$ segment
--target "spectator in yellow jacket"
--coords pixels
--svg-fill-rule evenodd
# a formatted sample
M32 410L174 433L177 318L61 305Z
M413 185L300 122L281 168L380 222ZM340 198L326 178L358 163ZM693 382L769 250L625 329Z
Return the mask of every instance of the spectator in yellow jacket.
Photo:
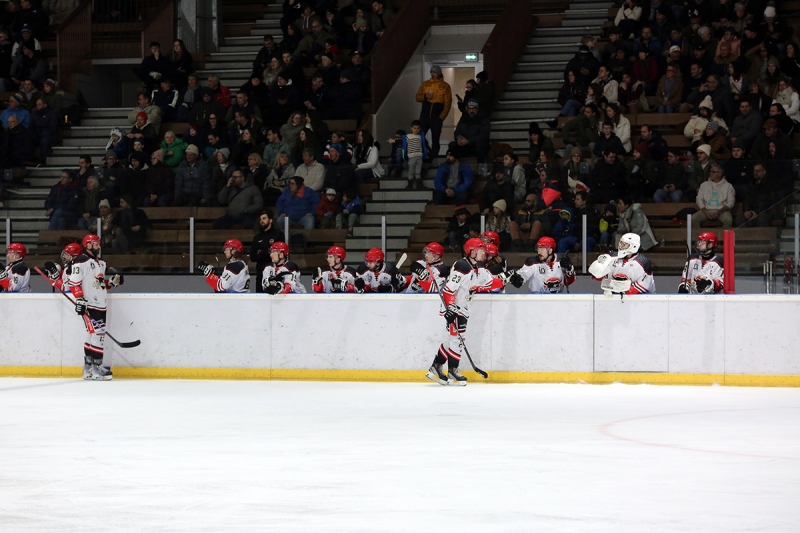
M420 118L422 129L426 134L431 129L430 137L432 144L431 158L438 157L440 148L440 138L444 119L448 116L452 105L452 91L450 85L443 80L441 67L433 65L430 70L431 78L421 84L416 95L416 101L422 103Z

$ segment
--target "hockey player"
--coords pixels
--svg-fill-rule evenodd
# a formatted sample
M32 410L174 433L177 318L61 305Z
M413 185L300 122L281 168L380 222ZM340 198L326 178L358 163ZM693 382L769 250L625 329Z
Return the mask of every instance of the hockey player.
M436 242L432 242L425 246L422 251L424 258L412 263L410 267L411 275L406 277L406 293L435 293L449 274L450 268L441 261L444 254L444 249L442 245Z
M82 253L74 259L68 270L68 289L75 298L75 311L83 317L87 333L87 340L84 344L84 358L83 379L102 380L111 380L113 376L109 366L103 366L106 313L106 291L123 284L124 280L122 275L116 274L105 280L106 262L98 258L101 247L100 237L90 234L84 237L82 242L83 248Z
M61 259L63 267L50 261L44 262L44 271L56 289L61 292L66 292L68 289L69 268L73 261L81 254L83 250L80 244L76 243L69 243L61 253Z
M626 233L621 237L617 253L605 254L598 257L589 268L590 273L595 280L602 280L601 287L605 293L625 294L629 295L651 293L655 293L655 284L650 260L638 252L640 245L640 235L633 233Z
M265 268L262 275L264 292L271 295L293 293L306 293L306 290L300 281L300 269L295 263L289 260L290 250L289 245L284 242L274 242L270 248L270 252L271 262Z
M554 252L557 243L552 237L541 237L537 243L537 255L527 259L525 265L516 271L509 280L515 287L519 288L527 282L532 293L544 294L551 293L559 293L576 280L574 267L566 255L560 256Z
M472 293L491 290L491 280L480 282L479 275L486 257L485 243L481 239L469 238L463 246L465 257L459 260L453 265L441 290L445 306L440 309L440 315L445 317L448 340L440 346L433 362L426 375L431 380L443 385L449 384L463 386L467 385L467 379L460 373L458 368L463 349L458 335L465 336L469 314L469 300ZM444 362L448 362L448 374L443 371Z
M703 232L698 237L696 248L698 253L690 255L684 268L680 285L678 289L679 293L701 294L718 293L724 289L724 271L722 262L715 252L718 241L716 234L709 232Z
M356 272L353 268L342 264L347 255L345 249L339 246L331 246L326 253L326 259L328 263L328 268L324 270L319 268L317 270L317 276L312 279L312 287L315 293L355 293L354 281Z
M406 281L405 277L399 274L394 264L386 263L384 254L382 250L378 248L371 248L365 255L365 261L358 267L355 282L355 290L359 293L370 292L389 293L402 292L406 285Z
M486 268L491 272L494 277L501 273L506 271L507 267L507 263L504 257L499 254L499 249L501 240L499 234L493 231L485 231L481 236L481 240L488 245L486 252L487 256L486 263Z
M29 293L31 290L29 285L30 277L30 270L23 261L27 253L26 247L20 243L10 243L7 248L6 257L8 264L3 268L0 264L0 291Z
M200 262L197 267L198 272L202 273L206 278L206 283L213 288L216 293L249 293L250 277L247 264L244 260L244 247L241 241L237 239L228 239L223 246L223 252L228 262L224 268L221 275L216 275L213 267L205 262Z

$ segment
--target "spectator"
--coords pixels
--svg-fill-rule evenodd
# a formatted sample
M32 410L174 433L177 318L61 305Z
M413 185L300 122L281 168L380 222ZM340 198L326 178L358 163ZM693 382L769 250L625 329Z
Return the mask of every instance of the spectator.
M600 217L596 207L591 203L589 193L585 191L578 191L575 196L575 208L572 214L572 219L575 223L571 234L564 236L558 241L557 250L560 253L567 253L570 251L580 252L582 248L583 222L583 215L587 216L586 245L587 250L592 251L598 243L600 238L600 231L599 229Z
M150 123L147 113L143 112L139 112L136 116L135 123L130 132L125 136L128 142L133 143L138 139L143 143L145 152L151 153L158 148L159 143L158 138L158 134L155 127Z
M171 69L169 59L161 54L159 42L150 42L150 47L151 55L145 57L139 66L133 70L134 74L144 83L148 92L150 92L157 85L162 76L169 73Z
M354 27L355 33L351 43L351 48L355 51L364 56L368 56L377 42L378 36L369 27L367 22L364 18L358 17L355 21Z
M271 261L269 253L269 249L274 242L285 242L285 237L283 231L275 227L273 218L269 211L263 210L259 215L257 232L252 242L249 258L251 262L256 263L257 278L256 283L256 292L263 292L262 279L263 271Z
M750 100L742 100L739 107L740 115L735 118L730 133L730 142L741 140L747 148L751 147L762 126L763 120L761 114L753 110L751 104Z
M507 250L511 242L509 219L506 213L507 207L506 200L500 199L492 204L491 209L491 213L486 217L485 230L496 232L500 238L499 250Z
M574 72L570 71L567 75L567 79L559 92L558 99L558 104L562 106L559 117L563 116L572 117L577 115L585 103L587 90L587 85L578 81ZM461 103L459 103L459 108L461 107Z
M342 229L346 221L347 224L347 236L352 237L354 233L354 226L358 224L362 208L360 198L352 191L345 190L343 194L341 204L341 209L340 213L336 215L336 229Z
M490 126L489 117L479 112L477 101L471 100L467 106L467 114L461 116L454 133L456 139L449 144L448 150L452 152L457 152L461 158L472 155L476 155L478 164L483 164L490 147Z
M40 85L46 81L47 77L48 66L40 50L35 49L28 44L23 44L20 48L21 54L13 59L10 71L12 81L19 85L25 80L31 80Z
M461 113L465 113L466 111L467 102L469 101L477 88L477 84L475 80L471 79L465 83L465 94L463 99L459 94L455 94L457 101L457 107ZM565 86L567 83L565 81Z
M277 223L279 227L284 227L284 219L288 218L291 223L300 224L306 229L313 229L315 220L314 215L316 208L320 201L320 198L316 191L305 186L304 179L300 176L295 175L290 179L288 188L284 190L277 202L277 213L278 211Z
M432 145L431 158L435 159L439 155L441 134L443 122L448 115L452 104L452 92L450 86L442 78L442 71L439 66L433 65L430 70L431 78L423 83L419 88L416 95L416 101L422 103L420 119L422 130L426 135L431 129L431 141Z
M13 89L15 86L11 79L11 60L13 44L9 38L10 36L8 31L4 29L0 29L0 92L5 92Z
M683 81L684 83L682 97L683 102L679 108L679 112L684 113L691 112L694 105L688 102L689 95L696 89L700 90L700 88L706 81L707 77L702 64L697 61L691 61L688 72L683 72Z
M640 81L645 85L645 95L654 95L657 89L659 69L656 57L646 48L642 48L637 53L637 58L634 60L632 70L632 80Z
M300 132L305 126L303 115L299 112L295 112L290 115L288 122L280 128L280 133L285 143L290 146L293 146L297 140Z
M386 7L384 0L374 0L372 3L372 11L368 23L371 30L379 37L385 32L394 16L394 12L390 7Z
M201 88L196 74L189 74L187 77L186 86L179 91L180 95L180 104L178 108L176 117L178 121L188 121L194 104L201 100Z
M176 138L174 132L169 131L164 134L164 139L161 144L160 148L164 153L164 163L175 171L183 162L188 145L182 140Z
M198 126L190 125L182 135L182 141L188 145L191 144L195 144L205 157L206 147L208 143L208 138L203 136Z
M162 118L161 115L161 110L158 106L153 105L149 93L140 93L137 97L137 105L128 115L129 124L135 124L139 113L143 112L147 115L148 123L152 125L157 131L160 127Z
M726 123L730 123L734 117L733 98L728 87L720 83L719 77L712 74L707 77L707 81L692 91L687 98L687 102L695 107L695 114L699 114L699 104L709 95L712 101L712 108Z
M710 156L717 161L722 161L730 158L730 151L728 148L728 142L726 136L726 131L721 129L718 122L713 120L708 122L705 130L700 140L694 147L695 148L701 144L707 144L711 148L711 152Z
M257 216L263 210L263 201L261 193L251 179L246 178L242 170L236 169L226 185L218 194L218 202L222 205L227 207L226 214L212 222L212 229L228 229L235 225L240 225L246 229L253 227Z
M236 94L235 102L228 110L225 119L227 123L232 124L236 113L246 112L248 116L257 118L261 121L262 117L261 112L255 104L249 101L249 98L247 93L241 91Z
M87 177L95 175L95 168L92 162L91 156L85 155L79 156L79 168L74 178L79 188L86 187Z
M575 56L568 62L564 71L564 81L568 81L568 74L570 71L576 74L577 81L587 84L597 77L600 66L599 62L594 56L588 46L581 45Z
M273 36L268 34L263 37L263 47L259 50L253 63L253 72L263 72L271 63L273 59L277 59L278 50L275 42Z
M238 167L230 162L230 149L223 147L213 153L208 162L211 175L212 185L212 190L220 191L225 186L233 173Z
M10 115L7 119L8 126L3 139L3 148L0 153L5 153L7 164L11 167L24 167L32 161L33 157L33 140L29 130L23 125L19 121L16 115Z
M639 141L647 143L649 156L653 161L662 161L666 158L668 147L660 132L652 129L650 125L646 124L643 124L640 129L640 136Z
M796 123L786 115L786 112L783 105L776 102L771 105L769 118L776 120L779 130L784 133L791 136L796 128Z
M639 20L642 14L642 9L639 5L638 0L625 0L619 9L615 18L614 23L621 33L627 37L631 38L637 33Z
M629 73L625 72L622 76L622 81L619 85L618 95L620 111L634 117L639 113L649 111L649 106L644 91L644 84L640 81L634 81Z
M732 53L732 49L730 43L724 40L719 43L717 52L711 64L709 71L710 74L714 74L722 78L727 75L729 65L738 59L737 56Z
M317 226L321 229L331 229L335 227L336 223L336 218L341 210L341 206L334 188L328 188L316 208L316 212Z
M765 94L760 88L758 83L753 82L750 86L750 91L748 95L751 105L756 113L760 114L765 119L769 115L769 111L773 97Z
M592 152L594 156L601 157L605 151L611 151L620 156L624 156L626 152L620 140L613 131L613 122L606 120L602 125L601 135L594 145Z
M662 100L657 109L659 113L672 113L676 111L682 100L683 83L678 76L676 66L667 66L666 73L660 80L655 94Z
M202 87L194 93L200 98L193 105L190 111L188 120L190 124L200 125L203 126L210 122L212 116L215 117L217 124L210 127L221 127L220 118L226 116L226 111L220 102L214 100L212 92L207 88Z
M767 35L773 42L781 44L785 42L786 39L792 32L787 23L782 17L778 17L777 15L775 6L768 5L763 12L764 19L760 26L761 31Z
M779 82L784 79L784 78L780 70L779 64L776 58L773 58L768 61L766 70L757 80L758 83L762 91L769 96L773 96L777 91L777 87Z
M220 103L226 111L231 105L231 93L229 88L221 84L218 76L214 75L209 75L207 79L207 88L211 91L212 99Z
M267 167L271 169L276 162L277 157L280 152L289 152L290 150L289 145L284 141L280 132L277 128L271 128L267 130L267 136L268 142L265 147L263 153L262 158Z
M733 186L725 179L723 167L715 163L710 166L709 179L701 184L698 191L696 202L699 209L693 216L693 222L701 226L707 221L720 221L723 227L731 227L733 222L731 211L735 204L735 192Z
M59 182L51 188L44 206L46 211L45 215L50 218L48 230L65 230L68 224L77 219L80 199L80 192L77 186L73 182L73 177L70 171L65 169L61 171L61 176Z
M599 119L597 107L593 104L584 106L582 114L564 124L562 128L562 135L567 152L576 146L583 151L591 151L599 138L599 128L598 123ZM571 136L572 132L576 134L574 140ZM541 137L541 132L539 132L537 139ZM610 129L613 131L613 124Z
M341 73L338 84L332 87L327 94L327 99L330 103L321 115L323 119L330 120L347 120L352 119L359 120L361 116L361 98L362 88L360 84L356 81L359 77L356 71L348 69Z
M139 247L144 241L150 225L149 221L144 211L136 207L131 197L126 196L119 199L119 203L120 209L114 214L114 223L116 227L112 246L115 254L128 254L131 250Z
M367 88L371 81L371 70L364 63L364 57L358 50L354 50L351 54L350 59L351 64L348 70L353 72L355 79L353 80L360 84L363 93Z
M605 108L606 119L613 124L613 132L619 139L623 146L625 153L629 153L632 149L631 138L631 128L630 121L620 113L618 105L610 104Z
M696 150L696 161L693 166L694 167L688 183L690 191L695 194L698 191L701 184L709 179L711 168L717 162L711 158L711 147L708 145L700 145ZM693 194L689 194L690 198L693 197Z
M496 166L492 172L493 179L488 181L483 190L481 197L480 205L482 214L487 215L491 214L492 208L498 200L503 200L505 206L513 205L514 200L515 186L507 177L503 166Z
M680 203L683 197L684 191L688 184L684 168L680 160L680 150L675 148L670 148L667 156L667 160L659 166L657 188L653 196L654 201L658 203L664 203L668 197L674 203Z
M29 112L33 112L36 106L36 101L41 97L41 93L36 88L32 80L26 79L20 84L19 93L23 98L23 104Z
M289 179L294 176L295 168L290 161L289 154L285 151L279 153L274 164L271 172L268 177L266 186L263 193L265 205L274 206L284 189L288 186Z
M526 191L527 181L524 168L518 163L519 159L515 154L503 154L503 165L507 180L514 186L514 193L513 202L516 204L523 202L526 195Z
M295 171L294 176L302 178L306 188L312 189L315 193L321 191L324 185L325 179L325 167L320 163L315 160L314 151L310 148L302 149L302 164L297 167Z
M332 54L328 52L324 52L319 56L319 61L317 65L317 75L321 75L325 84L328 88L332 88L339 83L340 73L339 67L334 63L334 59ZM334 40L329 38L326 42L326 48L328 43Z
M735 105L738 106L742 98L746 98L751 83L749 78L742 71L741 63L737 61L729 63L724 83L729 87Z
M98 208L99 216L91 219L86 229L93 234L98 234L98 219L100 220L101 236L103 246L113 247L113 241L116 228L114 221L114 215L111 211L110 203L108 199L102 199L99 203Z
M241 110L235 112L234 119L229 133L231 144L235 145L243 135L245 130L249 130L251 139L259 153L263 150L262 132L266 131L262 122L255 117L250 116L246 111Z
M308 127L304 127L300 132L291 152L292 158L292 162L298 167L302 162L302 152L307 149L311 151L316 156L316 137L314 131Z
M777 85L777 89L773 103L781 104L783 107L787 116L795 122L800 122L800 97L792 85L784 79L781 79Z
M629 58L625 49L619 48L614 51L613 57L604 63L615 79L621 80L623 75L632 71L633 63Z
M461 252L464 242L470 237L470 225L469 220L471 216L468 210L462 206L457 206L453 215L449 220L445 231L447 244L451 251Z
M328 39L333 39L336 37L325 30L322 23L318 18L311 22L311 31L304 36L294 51L292 55L308 65L313 65L315 57L325 51L325 41Z
M582 160L582 152L580 148L574 147L569 152L570 157L563 167L562 174L565 177L569 193L572 194L580 190L586 191L588 188L584 182L589 172L589 163Z
M105 163L102 168L102 172L98 174L100 185L106 189L108 197L111 203L117 203L119 198L120 192L119 186L121 182L125 168L119 161L117 154L112 150L107 150L105 158Z
M599 85L602 89L603 96L608 103L616 104L619 100L618 94L619 86L618 82L612 77L611 73L606 66L600 66L597 77L592 81L592 85Z
M781 60L780 65L781 70L791 81L792 85L796 87L800 81L800 52L797 43L790 42L786 44L784 56ZM2 43L2 36L0 33L0 43Z
M338 190L347 190L356 186L356 179L353 166L348 159L343 158L343 149L341 145L337 144L331 144L329 148L329 157L325 163L326 171L325 186Z
M602 158L596 163L592 173L589 185L594 202L604 204L612 200L619 195L626 185L627 177L627 171L624 165L617 157L617 153L609 147L601 152Z
M178 87L184 87L187 86L188 76L194 72L193 59L192 55L186 48L184 42L180 39L176 39L173 43L172 50L168 59L170 66L169 72L173 80Z
M154 89L151 94L151 100L154 106L159 107L161 119L165 121L170 121L175 119L177 115L178 105L180 96L178 90L173 87L172 80L168 75L163 75L159 80L159 87Z
M755 138L750 153L753 159L758 160L764 160L771 159L770 148L771 143L775 145L775 153L773 157L776 159L794 159L795 152L791 138L786 134L780 131L777 126L777 120L770 118L763 123L763 131Z
M113 128L110 132L109 138L105 147L106 151L113 150L116 154L118 160L126 160L129 150L126 137L124 132L118 128Z
M767 172L763 164L757 163L754 167L753 177L747 185L743 205L743 214L736 217L736 226L746 225L750 227L768 227L774 222L781 220L782 216L776 206L779 199L776 194L775 185L767 180Z
M600 238L600 243L601 251L607 251L614 241L619 225L619 218L615 201L612 201L607 204L603 210L603 214L600 220L599 229L601 233Z
M537 122L530 122L528 134L529 151L528 158L530 162L538 161L540 153L543 151L547 152L551 158L555 156L555 152L552 140L543 134Z
M626 233L635 233L640 236L640 249L646 251L656 245L656 240L651 228L648 220L641 208L641 204L633 202L630 197L623 196L618 198L616 204L619 217L619 227L616 233L620 237Z
M363 129L357 131L357 144L355 147L351 162L355 167L355 175L358 183L363 183L368 179L373 178L381 178L383 171L382 167L379 161L379 149L375 144L372 134L368 131Z
M265 187L270 172L266 165L264 165L260 155L258 152L253 152L247 158L245 167L245 176L253 181L259 191Z
M757 46L750 49L746 49L745 56L748 61L750 66L747 74L751 81L757 81L767 70L768 64L772 61L775 65L779 65L780 63L771 52L767 42L760 42Z
M236 143L233 147L231 158L233 164L238 167L243 167L247 165L247 161L249 156L254 153L257 153L263 150L260 145L256 144L252 130L248 127L245 127L242 131Z
M57 134L57 118L56 114L47 104L43 98L39 98L36 102L36 108L31 117L33 136L34 140L38 145L40 150L39 155L39 161L41 165L46 164L47 156L49 155L50 147L55 143Z
M175 203L179 206L209 206L214 197L210 169L206 162L199 158L199 149L193 145L189 145L185 150L185 158L177 168L175 182Z
M8 118L11 116L16 116L19 124L26 128L30 127L30 114L24 106L24 100L21 94L12 94L8 100L7 108L0 115L0 119L4 128L8 128Z
M724 174L726 178L734 187L737 197L745 198L746 193L746 189L752 178L754 161L745 151L742 141L738 141L732 144L731 153L731 158L723 162Z
M321 18L317 15L313 6L309 3L304 3L302 9L295 26L304 35L312 33L314 21L321 23Z
M633 50L635 54L639 55L639 52L643 50L647 52L647 56L660 57L662 50L662 45L659 39L654 37L651 26L647 25L642 27L639 38L633 40Z
M461 165L458 156L449 151L446 155L446 161L439 165L434 186L434 205L441 205L449 204L460 205L465 204L469 197L473 181L472 170L469 165Z
M713 104L709 95L700 103L698 110L698 114L692 116L684 128L684 136L691 140L692 143L698 142L701 138L705 130L707 125L710 120L716 120L720 126L727 129L727 124L713 113Z
M533 193L528 193L523 202L517 210L512 220L509 221L509 231L511 238L511 250L515 252L520 252L532 249L543 233L542 219L547 220L547 213L543 216L536 214L538 210L538 196ZM468 227L467 232L463 237L468 239Z
M648 145L645 141L641 141L633 148L633 158L625 163L628 174L627 185L628 194L636 201L641 201L652 197L657 186L658 168L654 161L650 158Z
M143 207L168 207L174 198L174 174L171 168L164 164L164 154L162 150L157 150L151 154L149 168L146 170L144 188L145 196L143 203Z
M133 202L132 206L138 206L142 205L145 195L144 187L145 183L145 169L147 162L147 158L143 152L135 152L130 155L129 162L129 166L123 172L121 181L119 185L120 195L129 197Z
M353 146L347 142L346 135L341 131L335 131L330 135L330 140L326 146L326 150L323 156L323 160L330 158L327 150L332 144L337 144L341 145L344 151L341 155L349 160L353 154Z

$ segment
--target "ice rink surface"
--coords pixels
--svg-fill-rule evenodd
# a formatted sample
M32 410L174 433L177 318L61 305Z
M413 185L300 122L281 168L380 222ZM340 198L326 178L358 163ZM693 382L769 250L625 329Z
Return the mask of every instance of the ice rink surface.
M460 388L431 384L196 381L143 381L83 382L79 380L0 378L0 532L130 531L219 532L245 531L308 532L658 532L798 532L800 522L800 389L608 385L476 385Z

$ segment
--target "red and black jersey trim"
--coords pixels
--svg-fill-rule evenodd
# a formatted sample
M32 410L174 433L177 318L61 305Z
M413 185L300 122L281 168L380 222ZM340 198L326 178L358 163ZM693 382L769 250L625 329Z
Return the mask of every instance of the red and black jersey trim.
M242 260L239 260L228 263L225 268L226 269L235 274L239 274L241 272L246 268L246 264Z

